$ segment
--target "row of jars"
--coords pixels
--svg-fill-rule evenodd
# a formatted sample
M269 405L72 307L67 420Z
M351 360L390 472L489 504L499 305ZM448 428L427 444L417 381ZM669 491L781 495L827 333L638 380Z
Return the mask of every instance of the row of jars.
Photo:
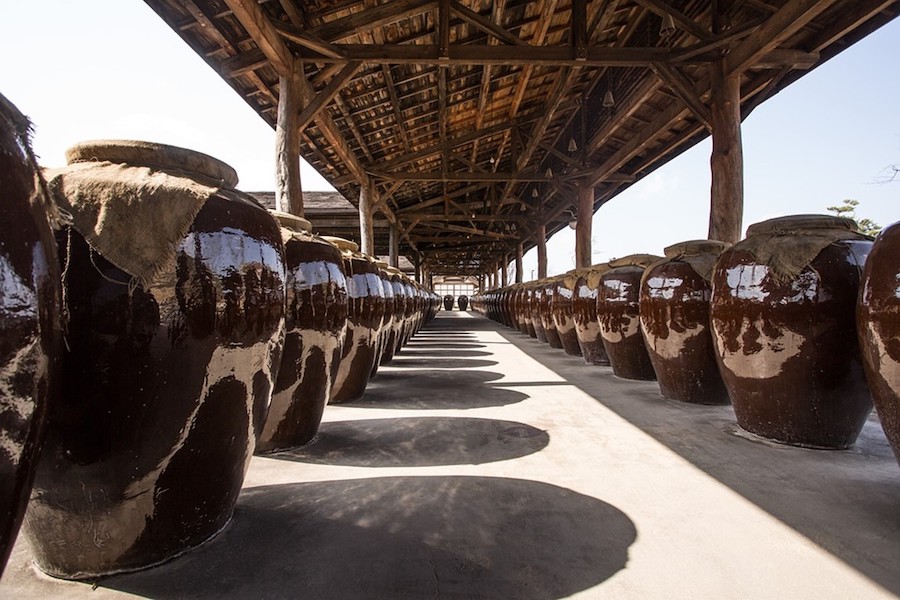
M666 248L664 257L636 255L557 276L488 292L473 298L473 309L570 355L582 356L589 365L610 365L616 377L639 380L657 380L663 397L700 404L733 404L737 423L747 431L779 442L813 448L844 449L854 444L874 403L886 434L900 461L900 275L900 223L887 228L873 241L859 232L853 220L825 215L799 215L769 220L749 227L746 239L732 246L712 240L689 241Z
M169 559L217 534L229 521L252 454L299 446L313 439L327 402L349 402L362 396L369 380L438 309L440 298L386 264L359 252L354 242L312 234L308 221L286 214L271 215L251 197L236 190L237 176L229 166L205 155L174 147L137 142L84 143L67 151L68 168L41 172L29 147L30 123L0 94L0 195L4 216L0 223L0 519L0 571L7 559L23 517L37 567L56 577L83 579L146 567Z

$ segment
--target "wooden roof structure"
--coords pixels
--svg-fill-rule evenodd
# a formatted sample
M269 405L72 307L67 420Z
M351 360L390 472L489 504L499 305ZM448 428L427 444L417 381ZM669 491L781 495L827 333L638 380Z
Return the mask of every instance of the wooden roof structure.
M713 66L738 80L741 118L794 80L900 14L899 0L144 0L273 127L277 124L282 77L295 73L302 107L294 121L302 132L299 153L354 204L362 192L397 230L403 254L418 257L432 274L484 273L505 263L520 243L527 250L544 236L566 225L577 207L579 190L588 190L594 209L709 134L715 117L711 98Z

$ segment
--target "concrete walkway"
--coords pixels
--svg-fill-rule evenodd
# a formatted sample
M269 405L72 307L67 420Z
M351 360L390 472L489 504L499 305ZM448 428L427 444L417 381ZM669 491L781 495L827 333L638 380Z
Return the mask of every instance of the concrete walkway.
M594 367L474 314L441 312L375 380L361 403L329 407L318 440L302 450L254 459L232 523L218 537L188 555L146 572L107 578L92 585L57 581L34 573L25 542L20 539L0 586L0 598L304 598L308 599L399 598L527 598L804 599L894 597L900 590L900 470L874 417L867 424L856 449L840 452L806 450L767 443L737 431L731 408L695 406L660 399L656 384L615 379L608 368Z

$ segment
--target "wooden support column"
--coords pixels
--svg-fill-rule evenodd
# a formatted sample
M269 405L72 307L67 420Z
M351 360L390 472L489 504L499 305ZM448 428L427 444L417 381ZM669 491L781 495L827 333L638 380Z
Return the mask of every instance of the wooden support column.
M515 270L516 270L515 283L522 283L524 279L523 278L523 245L521 242L516 245Z
M423 280L422 269L422 262L419 254L414 255L415 261L414 265L415 269L414 278L415 276L415 281L421 284Z
M373 214L374 190L372 185L361 184L358 206L359 211L360 233L360 250L364 253L375 257L373 222Z
M508 260L506 256L502 257L501 278L501 286L505 288L508 284Z
M279 77L279 95L277 111L276 138L276 181L275 185L276 209L299 216L304 216L300 168L300 129L298 125L298 119L302 106L302 97L299 78L303 76L301 63L293 60L289 71Z
M546 225L542 223L537 226L536 240L537 250L537 261L538 279L542 279L547 277L547 259L546 236Z
M594 190L592 186L581 186L578 190L577 221L575 247L575 254L576 268L583 268L591 265L591 246L592 224L594 197Z
M399 224L396 222L390 224L389 233L389 265L399 269Z
M724 59L710 64L711 97L710 103L712 150L710 162L711 168L711 200L708 238L734 243L740 240L742 229L743 205L743 161L741 131L740 86L740 73L727 73Z

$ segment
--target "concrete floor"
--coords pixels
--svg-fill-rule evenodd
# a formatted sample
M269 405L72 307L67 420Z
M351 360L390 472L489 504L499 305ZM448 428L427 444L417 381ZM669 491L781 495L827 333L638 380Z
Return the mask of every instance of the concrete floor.
M148 571L104 579L93 585L55 581L33 571L26 542L20 539L0 584L1 598L295 598L324 599L375 598L710 598L881 598L900 594L900 470L874 417L867 423L856 449L840 452L808 450L767 443L735 429L732 408L688 405L660 399L656 383L616 380L608 368L594 367L474 314L441 312L373 382L365 398L355 404L328 407L319 438L304 449L253 460L232 524L216 538L185 556Z

